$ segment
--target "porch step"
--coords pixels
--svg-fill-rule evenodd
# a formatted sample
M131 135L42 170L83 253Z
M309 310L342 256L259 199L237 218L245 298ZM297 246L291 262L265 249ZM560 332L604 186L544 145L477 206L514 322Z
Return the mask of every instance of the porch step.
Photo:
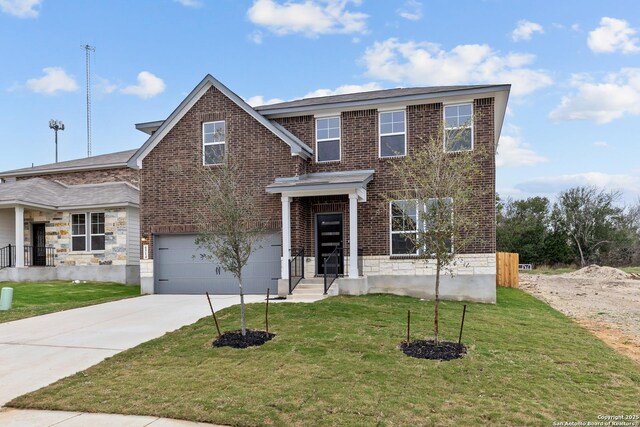
M293 291L292 296L319 296L324 294L324 283L323 278L311 278L309 279L304 279L300 281Z

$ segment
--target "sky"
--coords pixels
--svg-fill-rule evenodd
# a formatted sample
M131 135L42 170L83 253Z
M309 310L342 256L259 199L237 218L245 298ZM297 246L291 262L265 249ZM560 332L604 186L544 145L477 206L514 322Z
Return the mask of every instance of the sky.
M96 46L91 60L92 92L92 155L138 148L148 137L134 128L135 123L165 119L208 72L253 105L314 96L399 87L463 84L513 84L498 149L497 190L502 197L524 198L537 195L553 198L560 190L587 184L623 191L623 203L635 203L640 197L640 5L637 0L536 0L215 0L138 0L134 1L0 0L0 127L0 171L54 162L54 135L48 125L50 118L64 121L65 130L59 132L59 160L86 157L85 52L81 45Z

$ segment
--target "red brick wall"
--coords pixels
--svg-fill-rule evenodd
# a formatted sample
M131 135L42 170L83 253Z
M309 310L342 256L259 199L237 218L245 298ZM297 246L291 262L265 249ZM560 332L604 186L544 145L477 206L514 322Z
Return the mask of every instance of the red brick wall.
M342 113L342 161L318 164L315 160L305 161L296 156L291 156L290 148L221 93L211 88L143 161L141 173L141 235L148 239L152 233L195 232L195 227L192 212L192 201L196 194L197 183L171 172L170 167L177 164L188 175L190 170L202 167L202 122L225 119L227 126L226 147L228 159L239 162L242 170L242 184L255 188L256 216L269 220L275 230L281 227L281 196L267 194L263 189L277 178L306 173L361 169L375 169L374 178L368 186L367 202L358 204L359 246L365 256L389 254L389 222L388 209L384 200L387 193L398 189L389 163L394 159L379 159L378 154L378 114L376 110L364 110ZM321 212L342 212L344 220L344 238L347 245L349 216L347 196L296 198L292 201L292 249L305 247L305 254L314 255L315 214ZM482 233L467 253L495 253L495 157L489 155L483 166L483 176L476 185L491 189L475 204L485 213ZM437 131L442 119L442 104L426 104L407 107L407 137L409 154L420 149L421 141L417 136ZM494 151L493 98L475 101L474 143L488 145ZM314 117L309 115L276 120L315 150Z
M17 177L18 180L30 179L38 177L53 181L59 181L68 185L91 184L113 182L128 182L137 187L139 186L139 174L137 170L126 167L115 168L96 170L87 170L83 171L48 174L36 174L28 176Z

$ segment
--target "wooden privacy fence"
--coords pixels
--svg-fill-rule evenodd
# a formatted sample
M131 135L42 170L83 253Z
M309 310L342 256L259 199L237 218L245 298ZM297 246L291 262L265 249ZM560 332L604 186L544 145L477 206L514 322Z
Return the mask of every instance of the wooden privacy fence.
M496 255L496 285L499 286L517 288L519 287L519 253L512 253L498 252Z

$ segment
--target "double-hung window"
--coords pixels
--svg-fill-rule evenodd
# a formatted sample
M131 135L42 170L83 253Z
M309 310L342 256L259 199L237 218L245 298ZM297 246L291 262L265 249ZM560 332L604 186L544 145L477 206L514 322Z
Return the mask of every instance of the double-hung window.
M316 118L316 161L319 162L340 161L341 155L341 148L340 146L341 140L340 117L329 117L325 118Z
M415 244L417 240L418 226L418 221L417 200L398 200L391 202L391 255L413 255L417 254L417 248Z
M449 105L444 106L445 136L445 151L452 152L473 150L473 134L472 111L472 103L467 104Z
M402 156L406 155L406 119L405 110L398 111L380 112L379 115L379 155L381 158Z
M214 122L207 122L203 123L203 165L211 165L223 163L225 156L225 121L216 121Z
M105 213L80 213L71 215L71 240L72 251L101 251L105 249Z

